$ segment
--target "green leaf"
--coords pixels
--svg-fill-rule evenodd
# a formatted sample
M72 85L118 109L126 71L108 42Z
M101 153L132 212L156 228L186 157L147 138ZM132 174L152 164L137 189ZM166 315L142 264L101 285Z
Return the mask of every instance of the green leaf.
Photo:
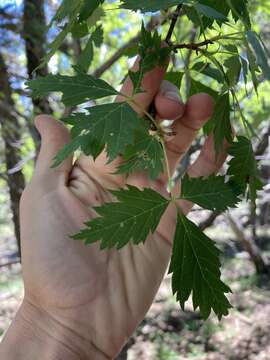
M228 152L232 157L229 163L229 167L227 173L233 176L233 181L241 185L244 184L249 184L249 189L248 195L253 202L255 202L257 190L262 190L262 183L259 177L259 173L256 160L250 140L242 136L238 136L237 141L232 144L229 148Z
M236 45L230 44L222 44L222 46L225 50L233 55L239 55L238 48Z
M85 22L81 22L83 23L75 23L72 28L71 30L72 36L73 38L78 39L85 37L89 32L88 24Z
M162 147L161 145L155 136L148 133L147 129L141 129L136 131L135 141L133 145L127 147L123 157L124 162L118 167L117 173L125 173L130 174L136 171L147 171L151 180L157 179L159 175L163 172L163 161L164 157Z
M250 47L246 43L247 52L247 56L249 67L250 72L251 74L252 80L254 87L255 91L257 92L258 87L259 83L256 72L259 70L258 67L257 63L256 65L256 60L255 56L252 51Z
M257 195L257 191L259 191L263 189L263 183L260 178L256 177L251 177L249 180L249 188L248 197L251 201L256 206Z
M53 21L57 21L59 22L63 20L67 17L74 14L75 11L76 13L81 6L81 0L63 0L56 13L54 17L53 16Z
M94 41L95 46L99 48L102 45L103 41L103 29L101 25L99 26L97 26L95 30L92 34L91 36L93 43Z
M224 15L213 8L209 6L203 4L197 3L199 4L195 4L195 8L198 12L207 17L219 20L226 21L228 20L226 16L224 16Z
M84 0L84 3L81 9L79 16L79 21L83 21L88 19L94 12L104 1L105 0L94 0L88 1L90 0Z
M198 62L194 64L194 65L191 69L203 74L214 79L218 82L222 84L224 83L224 77L222 73L221 73L219 69L213 67L211 64L203 62Z
M98 20L99 21L106 15L104 9L102 7L98 7L93 13L87 20L87 21L89 28L90 28L97 25Z
M74 139L73 139L60 150L58 152L54 158L53 161L52 167L56 167L62 163L65 159L71 155L77 150L79 149L82 143L82 139L78 137Z
M137 56L138 52L138 44L134 44L136 45L130 45L124 50L123 55L123 56L127 56L128 58L132 58L136 56Z
M90 131L91 135L101 142L106 144L106 150L110 161L111 161L124 151L126 146L134 143L135 134L135 130L141 126L142 126L143 119L139 118L137 113L133 110L129 104L125 102L113 103L101 105L89 108L90 114L88 118L90 125Z
M122 0L121 3L121 7L127 9L133 10L135 11L140 10L143 12L155 12L160 10L165 9L181 4L187 4L191 2L190 0L146 0L148 1L142 0Z
M91 64L93 59L94 51L93 44L95 44L95 46L100 47L103 41L103 31L102 26L98 26L89 38L85 47L81 53L78 59L77 66L76 66L78 70L82 72L87 73L88 69Z
M140 57L139 68L137 72L129 71L129 75L131 80L133 84L133 93L135 94L142 91L140 87L144 74L145 74L157 66L161 66L164 65L168 58L168 56L171 50L170 47L162 47L162 41L160 36L157 31L151 32L146 30L142 22L141 35L138 48L138 53Z
M78 59L77 65L77 69L78 69L83 72L87 73L88 70L92 62L94 53L93 46L93 42L91 37L90 37L85 47L81 53Z
M247 6L248 0L228 0L232 13L233 17L236 22L240 19L241 19L248 29L249 28L251 27L251 23L248 8L247 10Z
M190 201L200 206L205 209L211 210L215 210L221 212L225 210L229 207L235 207L239 201L235 190L229 182L225 182L225 176L211 176L207 178L191 178L186 175L181 182L181 199Z
M230 143L232 142L232 129L230 119L230 100L229 93L225 93L225 94L219 97L216 103L213 116L210 121L212 122L213 126L214 137L215 149L218 154L223 148L225 139Z
M267 54L265 52L264 48L261 43L260 39L257 34L253 31L250 30L246 32L246 36L248 41L253 49L257 59L257 62L267 80L270 80L270 66L269 66Z
M227 82L229 86L229 87L233 87L238 83L241 71L241 64L239 55L234 55L224 61L224 66L229 69L228 70L226 74L227 76Z
M256 177L258 174L257 164L253 150L250 140L243 136L238 136L236 141L229 147L228 152L233 158L230 160L229 165L228 174L240 179L245 178L251 175Z
M200 33L204 33L207 28L212 28L215 20L220 27L226 20L227 22L227 17L229 13L229 7L225 1L207 0L201 0L196 4L192 6L185 6L185 12L190 20L200 29Z
M63 93L62 101L65 105L70 106L78 105L90 100L102 98L113 95L117 95L119 93L107 83L101 79L97 79L90 75L82 74L78 74L74 76L51 75L26 82L27 86L32 90L32 97L40 97L48 95L51 92L59 92Z
M204 319L209 318L212 308L220 320L222 316L228 315L228 309L232 307L228 300L224 294L230 292L230 288L221 281L220 276L220 265L219 256L220 252L213 241L209 238L192 222L183 215L178 215L176 230L174 239L172 255L169 272L172 273L172 289L183 310L186 302L192 293L194 310L199 307L201 314Z
M109 161L111 161L124 151L127 145L135 143L135 131L142 126L144 120L139 118L136 112L125 102L116 102L92 107L88 109L89 114L77 113L65 120L66 122L73 125L72 131L75 136L80 136L82 135L89 140L84 146L83 151L94 156L94 157L98 156L105 145ZM97 155L96 149L100 149ZM93 143L95 148L92 150Z
M181 85L184 74L184 72L178 72L170 71L172 72L167 72L164 78L164 80L166 80L170 82L176 86L179 90L181 87Z
M51 20L50 27L54 21L59 22L63 21L66 18L68 18L68 22L62 27L62 30L56 37L48 46L50 50L45 56L42 60L41 64L37 67L39 68L45 65L55 53L58 49L65 39L67 35L72 29L75 24L77 19L77 15L82 5L81 0L63 0L55 15Z
M141 88L141 84L143 77L144 74L141 67L139 70L140 71L135 72L131 70L128 71L128 75L133 85L133 94L136 94L144 92L143 88L142 90ZM125 82L125 79L124 80Z
M192 77L190 87L190 91L189 96L191 96L195 94L202 93L206 93L213 97L215 99L219 98L218 97L218 92L217 92L211 88L205 85L200 82L195 80Z
M74 22L72 21L68 22L70 23L65 24L61 31L49 45L48 43L48 48L50 49L43 59L42 60L42 61L38 68L42 67L43 66L47 63L48 63L51 57L53 56L65 39L67 35L71 30L73 26Z
M97 213L100 217L94 219L86 223L87 227L78 234L72 237L75 239L84 240L86 244L93 243L100 240L100 245L101 249L114 247L121 248L130 242L137 244L145 241L150 233L154 233L159 223L161 218L169 203L169 201L153 190L148 188L141 191L136 187L128 185L126 189L122 189L118 191L110 191L117 198L118 202L106 203L100 207L94 208Z

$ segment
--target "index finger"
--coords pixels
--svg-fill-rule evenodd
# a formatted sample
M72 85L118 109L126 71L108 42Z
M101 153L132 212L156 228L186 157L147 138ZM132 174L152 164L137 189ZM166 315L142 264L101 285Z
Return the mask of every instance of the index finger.
M134 100L139 106L132 104L131 105L136 112L140 115L143 115L144 111L148 110L148 109L152 102L155 96L158 92L162 81L166 72L167 65L159 66L148 72L143 76L142 82L140 87L145 92L134 95ZM121 93L127 96L132 96L133 92L133 85L129 76L125 81L121 89ZM134 72L138 71L139 67L140 57L138 57L134 65L130 70ZM126 99L122 96L117 96L116 101L123 101Z

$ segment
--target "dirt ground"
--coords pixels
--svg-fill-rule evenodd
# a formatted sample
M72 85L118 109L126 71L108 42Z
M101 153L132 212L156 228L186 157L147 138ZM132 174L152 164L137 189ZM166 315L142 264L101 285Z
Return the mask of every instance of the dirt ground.
M146 317L130 341L130 347L128 353L128 360L184 360L188 359L211 360L270 360L270 284L268 276L259 278L254 275L254 269L246 254L241 252L237 252L224 261L223 271L224 277L233 290L231 301L234 307L229 315L220 322L212 316L207 322L203 322L199 315L188 306L186 312L181 311L171 294L169 277L165 278L153 304ZM8 267L0 267L0 340L9 325L23 297L23 290L20 265L16 264ZM1 263L6 262L5 254L9 253L13 246L8 239L2 239L0 245ZM265 256L269 255L266 251Z

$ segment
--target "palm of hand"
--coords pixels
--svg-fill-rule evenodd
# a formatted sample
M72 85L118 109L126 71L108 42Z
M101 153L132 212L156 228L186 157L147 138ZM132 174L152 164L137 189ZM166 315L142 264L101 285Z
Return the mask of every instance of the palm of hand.
M85 246L82 242L72 241L69 236L77 232L82 228L85 221L95 215L91 208L105 201L112 201L111 197L102 185L98 183L98 179L92 179L82 168L75 165L72 172L73 179L68 187L42 192L35 191L35 181L31 186L25 193L25 198L22 202L22 224L31 224L31 229L22 226L23 238L28 238L29 242L23 242L23 269L26 293L30 302L45 308L47 312L52 313L60 321L64 320L63 325L76 324L75 328L80 330L79 337L87 333L91 322L91 333L88 339L95 339L96 346L106 354L114 354L121 348L123 339L127 338L142 319L150 305L159 286L167 266L170 252L169 237L160 235L158 230L156 234L150 236L145 246L128 246L121 250L100 251L98 245ZM108 330L109 323L115 330L109 334L104 345L104 335ZM165 222L174 222L170 213L166 218ZM107 179L107 188L112 188L116 186ZM138 180L135 185L141 186L144 181ZM100 179L104 179L107 174L99 174ZM90 172L97 172L94 165ZM39 236L32 236L33 232ZM32 191L30 196L26 193ZM38 213L34 210L39 208Z
M103 154L95 164L84 156L72 166L71 159L66 160L60 168L52 170L49 166L55 153L67 140L67 132L60 124L47 117L37 121L37 125L42 135L42 148L34 178L24 194L21 207L23 271L26 297L31 303L42 308L64 326L71 328L81 337L93 343L101 352L113 357L120 349L124 342L142 319L151 304L166 270L170 256L171 242L175 224L175 210L169 207L154 235L150 235L145 244L137 246L128 245L120 251L100 251L98 244L86 247L83 243L71 240L69 235L76 233L82 228L85 221L95 215L91 208L111 199L106 189L112 189L124 184L124 179L110 175L112 168L116 164L106 165ZM162 94L158 94L155 99L159 118L179 118L176 125L178 135L167 147L170 163L172 169L190 145L197 131L208 118L212 110L212 103L208 96L202 95L191 98L185 109L181 103L167 98ZM210 174L218 169L225 158L223 156L216 162L209 139L198 159L188 172L193 176ZM157 69L145 77L143 85L147 93L142 95L141 101L147 109L158 89L163 75L163 70ZM136 174L129 179L129 183L139 187L149 186L165 195L166 180L164 176L158 181L150 183L144 174ZM182 203L182 208L186 213L191 208L190 204ZM130 84L125 83L124 92L129 92Z

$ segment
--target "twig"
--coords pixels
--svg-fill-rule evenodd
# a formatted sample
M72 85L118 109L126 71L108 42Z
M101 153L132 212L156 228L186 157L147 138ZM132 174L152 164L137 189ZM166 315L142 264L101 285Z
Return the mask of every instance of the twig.
M217 211L212 212L205 220L204 220L199 224L199 228L203 231L212 226L214 222L219 215L221 215L221 213Z
M11 20L13 20L17 17L5 11L5 9L0 9L0 16L1 16L6 19Z
M264 154L269 145L270 131L270 125L269 125L262 135L261 140L257 145L256 149L255 150L255 155L256 157L261 156Z
M97 78L98 78L106 71L116 62L122 57L125 51L134 45L138 42L140 38L140 34L138 34L119 49L112 55L112 57L107 60L107 61L94 71L92 75Z
M165 41L169 46L170 44L171 38L175 27L183 5L181 4L179 5L178 5L176 10L173 15L172 19L167 35L165 39Z
M6 267L16 264L20 263L20 259L16 259L18 260L14 260L6 263L0 264L0 268L5 267Z
M192 49L188 49L185 61L185 65L186 81L186 98L188 98L190 90L191 82L191 77L190 70L189 68L192 55ZM197 29L194 27L193 27L191 32L190 43L193 43L195 40L197 33Z
M269 274L269 269L262 256L260 250L255 243L253 238L250 237L245 234L245 229L240 219L236 218L234 218L228 211L227 216L227 218L233 232L234 233L236 238L240 243L242 247L249 255L255 267L258 274Z
M139 39L140 39L141 33L139 32L136 36L131 39L119 49L103 64L94 71L92 75L97 78L99 77L106 71L116 62L122 57L125 51L137 43L138 43ZM180 11L176 10L176 11L172 16L172 21L170 25L170 28L165 40L167 42L169 41L172 35L172 33L176 24L177 19L180 15ZM156 19L151 19L149 23L148 23L146 27L148 31L150 31L156 28L157 26L162 25L168 20L168 16L165 17L160 19L160 21L156 21ZM179 5L181 11L181 9L182 5Z
M210 39L199 43L181 44L174 45L173 48L175 50L181 49L185 49L196 50L196 51L200 50L200 47L206 46L212 44L214 44L214 41Z

